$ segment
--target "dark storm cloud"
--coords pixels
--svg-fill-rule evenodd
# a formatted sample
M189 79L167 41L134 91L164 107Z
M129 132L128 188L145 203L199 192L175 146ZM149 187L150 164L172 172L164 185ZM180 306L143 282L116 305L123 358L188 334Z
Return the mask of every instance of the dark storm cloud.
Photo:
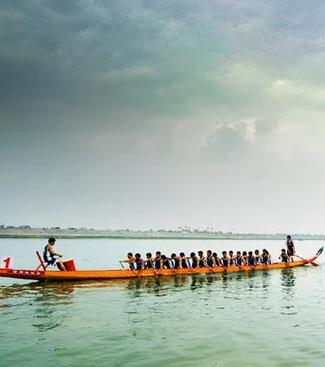
M20 110L14 107L19 105L24 117L24 121L36 128L44 127L47 121L50 128L55 120L57 125L88 126L90 119L94 126L114 125L114 121L143 120L144 116L172 116L186 113L190 105L210 107L216 104L228 106L240 101L245 95L236 96L234 88L230 93L204 75L214 68L218 70L217 56L234 53L229 46L244 43L240 52L246 53L245 44L256 43L256 50L274 47L274 29L279 28L289 35L295 31L294 26L306 18L308 23L313 19L321 19L310 9L301 19L301 6L292 6L293 14L287 28L286 5L279 1L263 6L257 0L244 3L230 2L167 1L163 3L143 1L83 1L70 2L44 1L3 1L1 7L0 59L1 87L0 91L1 123L14 126L20 123ZM307 37L315 28L310 23L307 31L302 34Z
M313 173L304 154L308 153L316 167L322 167L324 129L321 123L324 119L325 69L323 60L325 24L323 2L313 1L308 6L302 1L219 0L215 1L181 0L170 1L92 0L71 1L3 0L0 8L0 171L4 174L0 183L0 197L4 210L1 222L28 222L32 224L155 227L189 224L229 226L240 226L242 218L247 219L242 227L249 228L249 218L235 206L228 206L229 200L252 206L252 220L255 204L265 193L265 187L261 190L260 166L267 179L262 185L273 184L279 199L268 202L274 212L288 196L295 202L301 189L307 202L308 172ZM283 216L273 228L279 228L291 215L283 210ZM63 211L49 212L43 207L50 207L54 201ZM288 174L286 164L290 164L290 174L279 186L278 178ZM268 224L261 219L256 226L266 228ZM293 195L292 188L298 181L299 185ZM195 213L204 206L201 217ZM297 218L296 223L304 223L304 218Z

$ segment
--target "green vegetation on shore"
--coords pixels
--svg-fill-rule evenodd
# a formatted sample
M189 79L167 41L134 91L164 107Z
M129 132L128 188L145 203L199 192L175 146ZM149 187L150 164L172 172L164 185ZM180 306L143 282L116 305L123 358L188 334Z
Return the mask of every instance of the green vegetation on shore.
M126 239L138 239L145 240L149 239L170 240L255 240L281 240L286 237L286 233L268 234L244 233L238 233L206 230L192 229L187 227L176 230L163 230L133 231L128 229L122 230L99 230L83 228L62 228L58 227L44 228L33 228L27 225L17 227L0 225L0 238L47 238L51 236L63 239ZM298 234L292 234L296 240L325 240L325 235L321 234Z

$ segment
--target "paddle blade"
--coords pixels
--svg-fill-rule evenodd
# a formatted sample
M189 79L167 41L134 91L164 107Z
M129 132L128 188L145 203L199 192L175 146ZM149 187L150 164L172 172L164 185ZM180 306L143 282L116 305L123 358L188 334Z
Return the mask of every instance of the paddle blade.
M320 248L316 254L317 257L321 255L324 249L324 246Z

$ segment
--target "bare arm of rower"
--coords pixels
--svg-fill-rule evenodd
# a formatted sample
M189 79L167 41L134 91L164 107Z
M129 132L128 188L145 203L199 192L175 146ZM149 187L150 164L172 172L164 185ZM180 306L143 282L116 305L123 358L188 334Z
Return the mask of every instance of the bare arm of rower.
M50 246L49 244L48 249L49 253L53 256L63 257L61 256L64 256L54 251L53 246Z
M120 260L120 264L122 261L122 263L126 263L130 264L134 262L135 259L133 258L131 259Z

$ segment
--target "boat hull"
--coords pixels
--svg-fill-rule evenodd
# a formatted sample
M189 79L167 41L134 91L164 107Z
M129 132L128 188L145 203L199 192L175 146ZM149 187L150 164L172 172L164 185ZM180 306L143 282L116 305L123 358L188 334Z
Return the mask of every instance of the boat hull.
M47 270L44 271L40 270L6 269L0 269L0 277L41 281L56 281L54 282L67 281L97 280L122 279L144 277L167 276L205 274L229 273L267 270L278 269L285 269L304 266L313 263L317 256L307 260L301 260L288 263L276 263L268 265L244 266L214 267L208 267L192 269L163 269L157 270L153 269L137 270L124 269L118 270L83 270L69 271Z

